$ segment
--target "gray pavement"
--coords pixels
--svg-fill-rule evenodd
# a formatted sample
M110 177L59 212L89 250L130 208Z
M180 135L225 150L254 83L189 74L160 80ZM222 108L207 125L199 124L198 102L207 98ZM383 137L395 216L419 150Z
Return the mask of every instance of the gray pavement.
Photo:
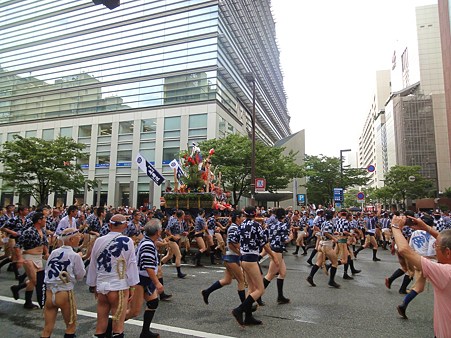
M195 268L189 265L183 267L183 271L189 275L185 280L177 279L174 266L164 266L166 291L174 295L171 301L161 302L154 319L154 331L160 333L162 337L212 337L216 336L243 337L385 337L433 337L433 290L431 285L410 304L407 313L409 320L403 320L397 315L396 307L402 300L402 296L397 293L402 278L395 281L391 290L385 289L384 278L398 268L397 259L386 251L379 250L380 262L372 262L370 249L360 252L355 266L363 271L352 281L341 280L342 266L337 273L337 282L343 286L339 290L328 288L327 277L321 270L315 276L316 287L311 287L305 280L310 270L305 257L292 255L293 248L289 248L289 252L285 256L288 269L285 285L285 296L291 299L291 304L278 305L276 301L277 294L275 281L270 284L264 297L267 306L258 308L255 316L264 322L263 326L240 328L229 312L240 303L235 284L218 290L210 296L210 305L204 305L199 291L221 278L224 271L222 265L210 266L205 258L205 268ZM22 308L23 300L23 291L21 294L22 300L14 301L9 288L14 282L12 273L6 272L5 266L0 273L0 338L39 337L43 324L42 312L39 310L27 311ZM86 284L78 284L75 293L79 311L77 337L91 337L94 331L96 306L93 295L88 292ZM139 337L142 316L126 324L126 337ZM64 327L60 314L52 337L63 337ZM265 272L269 263L267 259L262 265Z

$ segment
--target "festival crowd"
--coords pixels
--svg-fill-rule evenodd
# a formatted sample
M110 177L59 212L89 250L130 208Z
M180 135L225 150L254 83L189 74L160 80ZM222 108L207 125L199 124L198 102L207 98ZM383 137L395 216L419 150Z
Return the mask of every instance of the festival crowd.
M238 296L232 314L240 326L261 325L262 321L253 316L260 306L264 306L264 290L276 279L278 304L288 304L290 300L284 292L284 282L287 272L284 259L287 255L305 255L311 268L305 284L316 288L314 276L320 269L329 276L328 287L340 289L336 279L337 272L341 273L344 281L355 279L361 271L356 266L356 259L362 250L371 249L373 261L379 263L378 250L390 250L398 259L400 267L385 279L385 286L390 289L397 278L403 278L399 292L406 296L396 310L402 318L407 319L407 307L424 289L428 280L434 288L434 332L436 337L451 337L451 218L449 213L438 210L418 213L382 210L380 206L367 212L355 212L310 206L293 209L255 207L250 206L237 211L221 201L212 209L183 210L166 208L163 199L160 208L97 207L72 205L67 207L51 207L46 205L33 208L9 205L1 210L0 225L3 247L0 265L15 275L17 283L9 288L14 299L24 298L24 310L43 309L44 319L41 337L51 337L59 309L66 325L65 338L75 337L77 308L74 285L86 278L87 290L95 295L97 303L97 322L94 337L124 337L124 322L139 315L145 306L140 338L159 337L150 327L160 301L169 301L172 296L164 287L163 269L175 268L180 281L186 277L182 263L197 266L221 264L225 266L224 277L199 291L204 302L209 305L209 296L215 291L235 281ZM265 274L262 270L259 262L267 255L271 261ZM38 305L33 302L34 292Z

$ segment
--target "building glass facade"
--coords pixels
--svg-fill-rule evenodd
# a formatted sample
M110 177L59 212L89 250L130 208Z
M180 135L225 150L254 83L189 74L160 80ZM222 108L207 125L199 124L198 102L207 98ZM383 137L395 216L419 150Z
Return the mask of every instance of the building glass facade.
M148 177L139 172L134 160L138 152L155 164L157 169L170 179L170 170L167 165L181 149L185 149L192 143L237 132L247 134L251 124L249 114L252 109L252 85L245 80L244 74L252 71L256 80L256 136L270 145L290 134L289 120L273 20L269 0L254 2L243 1L193 0L121 1L121 6L112 11L86 0L40 1L25 0L20 2L0 1L2 41L0 48L0 142L11 140L14 134L52 139L60 135L71 137L87 146L89 159L81 163L87 178L99 180L100 199L112 205L127 199L132 206L144 203L138 197L149 193ZM81 202L96 203L97 192L87 192ZM72 203L74 194L69 191L66 203ZM160 195L160 190L154 192L154 201ZM54 202L57 198L53 196L49 202Z

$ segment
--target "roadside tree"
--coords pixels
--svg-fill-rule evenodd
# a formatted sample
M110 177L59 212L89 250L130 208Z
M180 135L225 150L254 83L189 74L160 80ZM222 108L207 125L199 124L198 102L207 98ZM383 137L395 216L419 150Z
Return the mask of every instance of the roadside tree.
M433 186L432 181L428 180L420 173L421 167L419 166L393 166L385 176L385 186L392 195L394 200L405 204L407 199L413 199L425 197L429 195Z
M304 161L302 168L303 175L307 180L306 186L308 199L310 203L321 204L327 205L333 203L333 189L339 187L343 188L345 190L349 187L366 185L367 181L366 172L364 169L347 168L341 172L341 166L340 159L336 157L330 157L322 155L317 156L313 155L306 155Z
M77 191L85 186L85 181L81 167L76 160L88 157L83 151L85 144L76 143L73 139L65 137L59 137L55 140L49 141L38 138L25 138L15 134L13 141L8 141L3 144L0 153L0 160L3 164L3 171L0 176L3 180L3 188L10 188L19 193L25 193L29 194L35 198L38 204L43 204L47 203L48 196L52 193L61 193L71 190Z
M231 134L224 138L207 140L198 145L206 154L210 148L215 149L215 154L211 157L212 165L215 169L214 174L218 177L221 172L221 186L232 192L233 204L238 204L242 196L250 196L251 188L251 140L246 136L235 134ZM290 180L301 175L301 167L294 162L296 153L291 152L287 155L283 154L284 148L280 147L270 147L258 141L256 143L256 178L262 177L266 179L266 191L273 192L286 188Z

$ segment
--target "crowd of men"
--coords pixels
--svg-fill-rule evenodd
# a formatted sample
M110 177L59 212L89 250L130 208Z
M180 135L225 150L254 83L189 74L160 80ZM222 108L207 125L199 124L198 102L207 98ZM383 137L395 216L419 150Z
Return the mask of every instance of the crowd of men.
M436 294L434 313L434 332L437 337L451 336L451 277L451 219L449 214L438 210L416 215L378 208L366 212L352 213L345 210L336 211L332 208L270 209L247 207L240 211L196 210L194 214L181 210L172 210L92 207L72 205L66 208L37 207L30 211L29 207L8 205L0 214L0 223L4 252L0 262L0 269L4 266L16 276L17 284L10 286L14 299L19 299L24 289L24 308L28 310L43 308L45 321L41 337L50 337L55 323L58 309L61 309L66 328L65 338L75 337L76 324L76 300L73 292L74 284L85 277L90 291L97 296L97 321L95 337L124 337L124 321L139 316L145 301L141 338L160 336L150 331L150 326L159 303L172 297L165 292L162 266L173 261L179 279L185 279L181 264L192 258L193 266L202 266L202 257L207 255L211 264L223 263L226 268L224 277L201 291L203 301L208 304L211 293L236 280L239 304L231 313L240 325L261 325L261 321L253 316L258 305L264 306L263 294L274 278L277 282L277 302L284 305L291 301L284 295L284 282L287 271L283 257L288 254L308 256L311 271L306 281L315 288L314 276L320 269L329 275L328 287L341 288L335 279L338 269L343 266L343 280L352 280L360 271L354 265L356 257L364 249L371 248L374 262L379 262L378 249L389 250L399 258L400 267L384 283L390 289L395 279L404 276L399 292L405 294L404 300L397 308L399 315L407 320L406 307L423 290L427 279L433 283ZM263 274L259 262L266 254L271 258L267 273ZM416 282L408 291L408 285L414 277ZM294 252L288 252L288 245L296 246ZM33 303L33 294L36 289L37 304Z

